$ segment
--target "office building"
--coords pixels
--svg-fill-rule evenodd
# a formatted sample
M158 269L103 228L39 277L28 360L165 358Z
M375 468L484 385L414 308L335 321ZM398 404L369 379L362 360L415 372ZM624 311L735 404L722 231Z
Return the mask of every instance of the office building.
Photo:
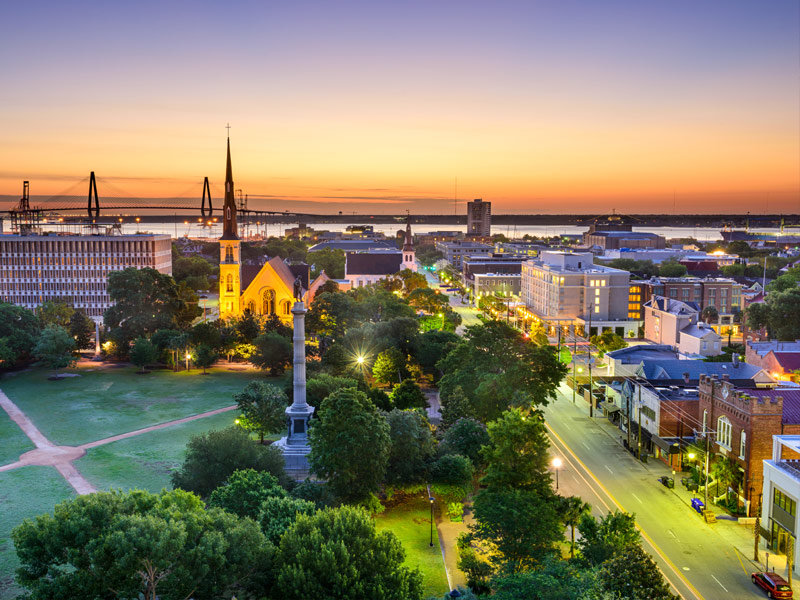
M69 235L40 233L29 235L0 235L0 300L33 309L50 300L67 302L94 319L99 319L111 304L107 291L107 278L110 273L128 268L152 268L166 274L172 274L171 238L167 235L140 234L128 235Z
M473 256L485 256L493 253L493 247L490 245L472 241L452 241L448 242L436 242L436 249L443 253L445 259L455 268L461 270L463 265L463 261L464 257Z
M785 555L789 549L789 540L797 537L800 526L797 507L800 500L800 435L772 435L771 458L763 461L763 486L755 492L760 496L751 500L756 505L761 504L761 536L765 538L768 551L774 554ZM793 573L797 576L800 557L800 544L795 543L792 559Z
M491 236L491 202L482 202L482 199L477 199L467 203L467 236L476 236L487 237Z

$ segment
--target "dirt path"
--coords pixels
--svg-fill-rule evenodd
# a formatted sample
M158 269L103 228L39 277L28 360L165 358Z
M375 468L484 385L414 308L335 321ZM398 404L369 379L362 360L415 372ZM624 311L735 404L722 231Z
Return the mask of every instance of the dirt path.
M9 471L26 466L37 465L54 467L75 490L80 495L92 493L97 491L79 472L73 465L73 461L85 455L86 450L172 426L208 417L236 409L236 405L229 406L167 422L106 438L78 446L57 446L44 436L27 416L0 390L0 406L28 437L37 448L22 454L18 461L0 466L0 472Z

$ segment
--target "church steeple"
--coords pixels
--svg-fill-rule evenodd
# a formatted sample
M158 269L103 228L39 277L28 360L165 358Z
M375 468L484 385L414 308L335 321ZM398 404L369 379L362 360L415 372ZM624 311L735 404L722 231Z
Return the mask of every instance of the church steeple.
M227 158L225 188L225 196L223 208L223 231L222 240L238 240L236 217L236 207L234 193L234 187L232 173L232 167L230 147L230 139L228 136L227 145Z
M413 244L413 239L411 231L410 214L407 217L406 229L403 248L402 249L402 256L401 269L410 269L416 272L417 270L417 266L415 260L415 252Z

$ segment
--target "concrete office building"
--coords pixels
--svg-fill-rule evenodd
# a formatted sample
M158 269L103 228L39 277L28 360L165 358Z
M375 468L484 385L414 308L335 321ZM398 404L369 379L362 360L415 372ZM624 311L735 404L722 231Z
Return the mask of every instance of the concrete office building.
M639 322L628 320L628 305L630 274L626 271L593 264L592 253L582 253L546 251L537 259L530 259L522 263L521 299L536 318L553 326L574 326L593 335L609 329L625 337L631 337L636 334Z
M478 236L487 237L491 236L491 202L482 202L482 199L477 199L467 203L467 236Z
M167 235L140 234L130 235L65 235L55 234L13 235L0 235L0 299L32 310L49 300L67 301L97 321L111 305L106 289L108 273L129 268L153 268L165 274L172 274L171 238Z

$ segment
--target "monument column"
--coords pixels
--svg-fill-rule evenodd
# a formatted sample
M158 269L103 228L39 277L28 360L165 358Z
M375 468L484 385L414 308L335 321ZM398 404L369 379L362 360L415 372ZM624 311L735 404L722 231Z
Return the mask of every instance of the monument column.
M302 300L296 300L292 309L293 320L293 402L286 410L288 431L287 436L274 443L284 454L287 473L296 479L305 479L309 469L307 457L310 452L307 435L309 421L315 409L306 403L306 367L304 318L307 311Z

